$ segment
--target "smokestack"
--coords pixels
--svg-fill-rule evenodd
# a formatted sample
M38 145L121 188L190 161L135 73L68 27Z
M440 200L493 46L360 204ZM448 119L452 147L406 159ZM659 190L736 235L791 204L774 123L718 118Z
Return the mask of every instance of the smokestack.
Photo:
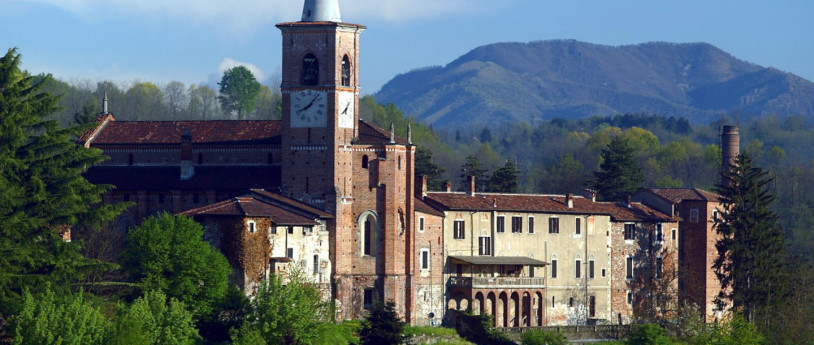
M189 128L185 128L183 133L181 137L181 141L180 170L180 180L187 180L191 179L194 174L194 168L192 164L191 136Z
M725 125L722 130L721 139L722 157L721 172L728 171L733 164L736 157L740 154L739 147L740 138L739 135L739 126ZM724 185L728 187L731 181L725 180L720 182Z
M475 177L473 176L467 176L467 182L468 188L467 190L470 196L474 196L475 194Z

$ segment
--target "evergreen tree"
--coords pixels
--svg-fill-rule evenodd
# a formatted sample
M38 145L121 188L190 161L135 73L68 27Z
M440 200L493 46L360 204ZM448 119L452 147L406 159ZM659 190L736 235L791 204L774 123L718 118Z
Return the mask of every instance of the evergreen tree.
M718 255L713 265L722 286L718 301L729 300L734 308L742 312L749 322L755 322L756 313L778 302L782 296L778 296L783 290L785 249L784 234L778 222L778 218L771 208L776 198L768 191L773 179L759 167L753 165L752 156L742 154L737 157L730 169L722 173L725 183L719 185L717 190L721 197L723 211L715 221L715 228L719 236L716 245Z
M644 179L643 174L634 156L634 150L629 140L616 135L601 153L601 161L600 170L594 172L595 179L593 182L593 186L596 190L600 199L606 201L611 201L623 198L626 193L632 193L639 189Z
M486 178L488 170L483 166L475 155L468 155L465 162L461 167L461 182L459 190L464 191L468 189L467 181L467 177L471 176L475 177L476 187L475 186L476 191L482 191L487 182Z
M243 119L244 115L254 110L256 103L257 96L260 91L260 85L250 70L244 66L236 66L224 72L222 79L218 84L220 86L219 91L219 98L222 110L228 113L233 112L237 112L239 119Z
M440 190L442 187L440 177L444 170L444 169L435 164L433 160L433 155L432 151L421 147L416 148L415 165L415 176L423 176L427 179L428 189L431 190Z
M514 162L510 157L503 167L497 169L492 175L489 180L487 190L488 192L503 193L517 193L518 189L518 171Z
M47 119L57 108L57 96L40 92L50 78L46 77L32 84L34 78L20 70L20 55L11 48L0 60L0 313L7 315L15 314L21 304L21 293L25 290L35 293L43 291L48 282L60 294L88 272L112 267L83 257L79 252L77 243L63 241L59 233L76 226L97 226L119 214L127 205L101 204L101 194L113 187L92 185L80 175L89 168L105 159L99 150L86 148L76 143L77 136L87 127L60 128L56 121Z
M362 345L390 345L403 344L405 339L402 334L405 324L399 317L395 310L395 304L392 300L384 304L380 303L375 303L363 324L362 328L359 333Z

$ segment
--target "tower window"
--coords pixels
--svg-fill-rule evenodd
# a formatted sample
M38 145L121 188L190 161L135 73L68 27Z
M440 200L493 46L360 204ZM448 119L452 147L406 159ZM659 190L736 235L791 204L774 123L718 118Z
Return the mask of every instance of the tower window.
M272 153L268 153L267 162L268 160L267 164L273 164L273 155Z
M133 155L134 154L130 153L128 155L128 165L132 166L134 164L134 160Z
M346 54L342 59L341 78L341 85L344 86L350 86L350 62L349 58Z
M319 80L319 64L317 59L314 55L309 53L303 58L302 67L302 84L306 86L313 86L318 84Z
M198 164L203 164L203 155L204 154L200 153L198 155Z
M368 163L369 159L367 155L364 155L362 158L362 168L367 169L368 167Z

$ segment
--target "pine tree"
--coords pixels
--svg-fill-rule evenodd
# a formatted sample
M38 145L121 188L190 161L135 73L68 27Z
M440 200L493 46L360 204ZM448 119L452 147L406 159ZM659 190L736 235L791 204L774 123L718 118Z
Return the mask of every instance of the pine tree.
M427 179L428 189L431 190L441 190L441 183L440 176L445 170L433 162L433 154L431 150L419 147L416 149L415 164L415 176L423 176Z
M370 344L381 345L391 345L402 344L405 340L402 334L405 323L399 317L395 310L395 304L392 300L384 304L380 303L374 304L359 333L361 344L366 345Z
M83 257L79 252L77 243L64 242L59 234L73 227L98 225L117 216L127 205L102 204L100 195L113 186L91 184L80 175L91 166L106 159L99 150L86 148L76 143L77 136L87 127L60 128L57 122L47 117L57 110L58 97L41 91L51 77L43 78L34 83L35 78L20 70L20 55L11 48L0 60L0 313L12 314L21 307L21 293L27 289L32 293L42 292L47 282L58 292L63 291L89 271L111 267Z
M492 175L489 180L487 190L488 192L503 193L517 193L518 189L518 171L514 162L510 157L503 167L497 169Z
M715 222L715 228L719 236L716 246L719 254L713 265L723 290L719 293L719 303L725 300L730 301L734 309L741 311L750 322L754 322L758 311L780 300L779 294L783 289L784 266L785 255L784 234L778 222L778 216L770 209L775 199L768 189L773 179L759 167L753 165L753 158L748 155L739 155L730 169L722 174L725 182L719 185L717 191L721 195L723 211Z
M600 170L594 172L595 179L593 185L597 192L600 199L606 201L613 201L623 198L626 193L632 193L639 189L644 179L643 173L636 160L634 154L634 149L628 139L617 136L608 144L607 148L602 151L601 156L602 162L600 166Z
M487 182L486 178L488 169L484 168L476 156L472 155L468 155L465 162L461 167L461 173L460 177L461 179L460 190L464 191L468 189L467 181L467 177L471 176L475 177L476 187L476 191L482 191Z

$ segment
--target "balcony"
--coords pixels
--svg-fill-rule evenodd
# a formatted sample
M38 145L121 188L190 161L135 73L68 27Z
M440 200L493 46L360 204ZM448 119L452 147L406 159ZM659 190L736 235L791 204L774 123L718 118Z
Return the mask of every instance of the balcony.
M448 283L450 287L466 287L476 289L502 289L525 288L545 288L545 280L541 277L458 277L454 276L449 278Z

